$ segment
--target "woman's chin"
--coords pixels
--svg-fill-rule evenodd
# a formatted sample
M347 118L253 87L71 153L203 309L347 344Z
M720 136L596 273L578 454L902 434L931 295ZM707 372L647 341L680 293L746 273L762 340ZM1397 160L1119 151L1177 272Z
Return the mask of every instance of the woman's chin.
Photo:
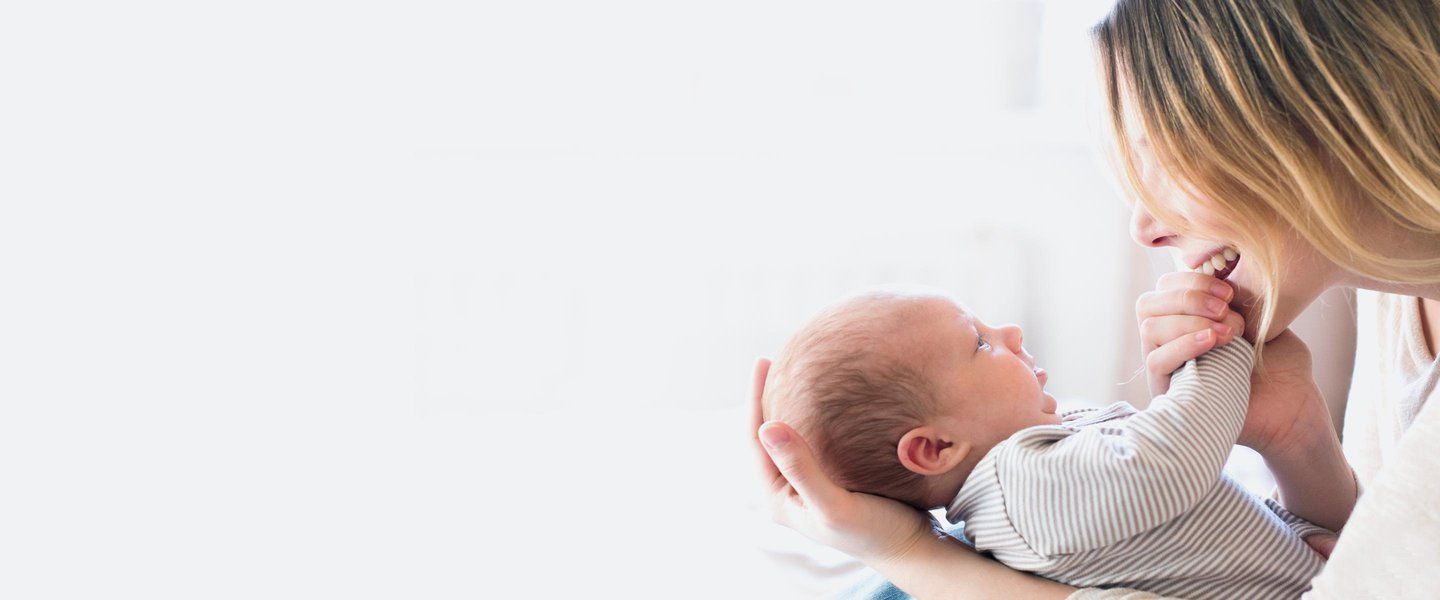
M1264 304L1261 294L1261 281L1258 272L1252 269L1242 260L1225 279L1236 292L1230 304L1232 309L1240 313L1245 319L1245 339L1255 340L1258 335ZM1294 273L1281 283L1274 316L1265 341L1272 340L1283 332L1324 290L1323 286L1309 285L1316 282L1298 280Z
M1243 259L1225 279L1235 292L1230 304L1231 308L1242 315L1245 319L1246 329L1244 336L1248 339L1253 339L1257 332L1257 327L1261 312L1262 300L1259 293L1260 283L1257 276L1253 279L1252 271L1247 266Z

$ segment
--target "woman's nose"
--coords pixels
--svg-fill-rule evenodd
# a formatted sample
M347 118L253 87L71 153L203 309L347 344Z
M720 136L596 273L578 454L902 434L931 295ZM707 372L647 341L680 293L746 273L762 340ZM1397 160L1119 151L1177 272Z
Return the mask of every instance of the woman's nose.
M1174 235L1161 224L1137 201L1134 205L1130 222L1130 232L1135 242L1141 246L1156 248L1173 245Z

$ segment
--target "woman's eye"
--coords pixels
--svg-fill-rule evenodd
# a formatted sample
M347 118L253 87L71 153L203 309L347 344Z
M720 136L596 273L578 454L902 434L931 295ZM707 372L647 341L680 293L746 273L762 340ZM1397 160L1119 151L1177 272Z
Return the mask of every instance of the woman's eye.
M977 349L982 349L989 346L988 342L981 336L977 336Z

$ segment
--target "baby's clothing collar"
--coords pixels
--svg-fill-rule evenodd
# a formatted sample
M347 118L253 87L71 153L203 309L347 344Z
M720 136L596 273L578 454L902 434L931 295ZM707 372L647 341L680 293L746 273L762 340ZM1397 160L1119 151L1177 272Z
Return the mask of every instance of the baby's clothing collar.
M1056 440L1070 436L1075 430L1118 419L1126 418L1138 412L1131 404L1122 401L1113 403L1104 407L1075 409L1061 412L1062 423L1058 425L1042 425L1023 429L990 449L969 474L956 496L947 507L946 518L952 524L957 522L982 500L987 490L997 490L990 480L995 479L994 458L997 452L1018 436L1025 434L1029 437L1046 436L1045 430L1049 430Z

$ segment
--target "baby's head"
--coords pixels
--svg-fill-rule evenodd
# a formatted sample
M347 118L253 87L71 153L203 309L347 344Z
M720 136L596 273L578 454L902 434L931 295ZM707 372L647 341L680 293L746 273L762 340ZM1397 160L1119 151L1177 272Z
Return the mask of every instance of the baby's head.
M886 290L855 294L824 311L795 334L775 362L763 394L767 420L783 420L797 429L816 451L826 471L848 490L885 496L925 509L942 506L952 499L977 461L994 445L1027 426L1060 423L1054 398L1042 390L1047 378L1021 346L1021 330L1016 326L988 327L946 295L928 290Z

